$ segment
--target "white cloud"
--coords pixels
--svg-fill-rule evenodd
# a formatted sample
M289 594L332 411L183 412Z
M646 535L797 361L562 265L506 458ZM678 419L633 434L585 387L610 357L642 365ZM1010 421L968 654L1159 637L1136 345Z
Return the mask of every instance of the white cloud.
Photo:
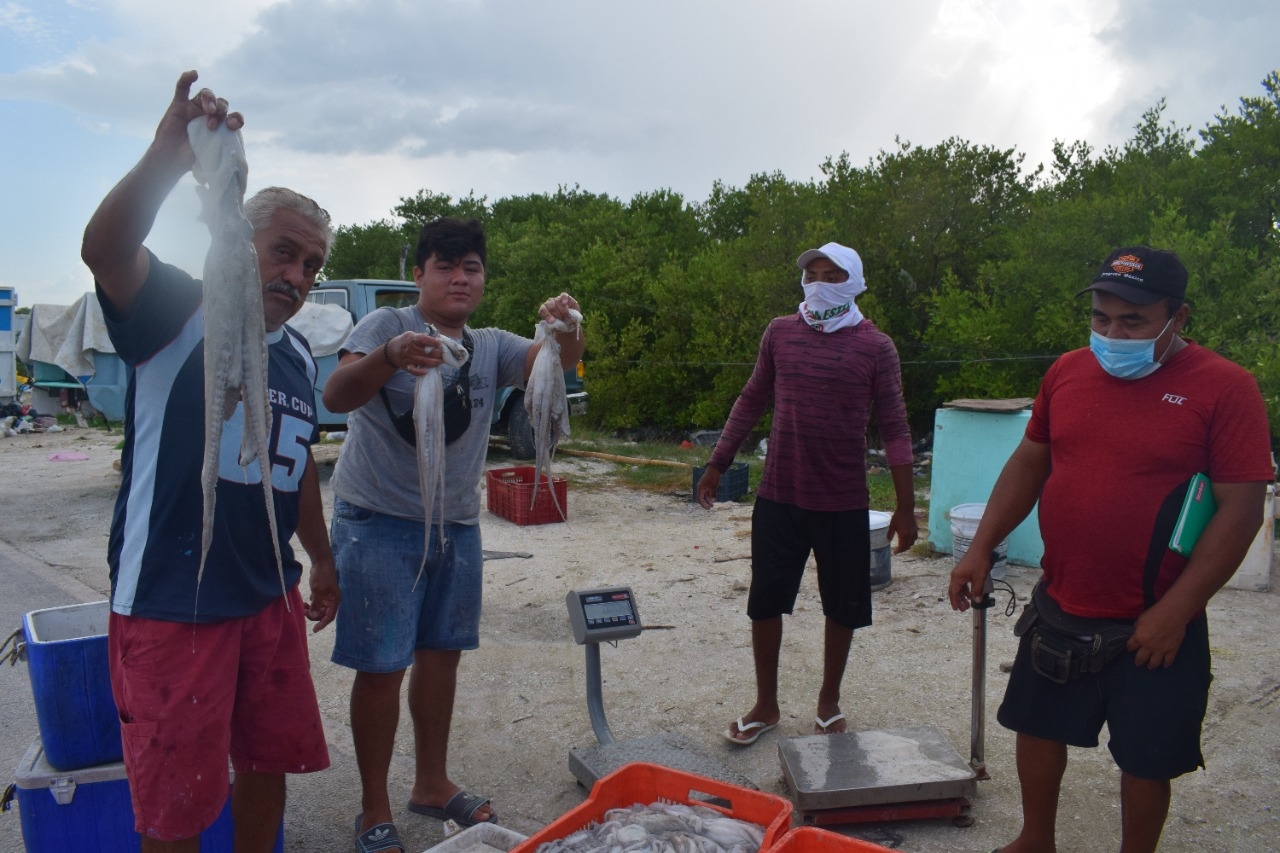
M1124 141L1144 109L1166 96L1170 117L1199 128L1221 107L1253 93L1275 59L1270 41L1280 29L1280 4L1224 0L1209 6L1184 0L903 0L895 4L757 0L400 0L227 0L214 12L150 0L52 1L45 5L0 5L0 43L23 48L0 62L0 119L24 132L8 142L34 178L23 178L30 209L0 216L9 233L38 222L43 229L17 241L36 250L0 258L0 281L16 278L53 284L75 274L79 229L102 195L131 166L147 144L181 70L189 68L245 115L252 184L291 184L319 199L342 224L384 218L400 198L422 189L495 198L572 186L622 196L669 187L700 201L716 179L739 186L753 173L779 171L798 181L816 176L822 160L845 151L860 165L900 138L930 146L949 137L1026 152L1029 166L1047 159L1052 140L1086 140L1096 148ZM37 50L22 30L49 34ZM40 177L59 193L39 198Z
M42 20L27 6L18 3L9 2L0 5L0 30L6 31L20 38L41 38L47 34L47 29Z

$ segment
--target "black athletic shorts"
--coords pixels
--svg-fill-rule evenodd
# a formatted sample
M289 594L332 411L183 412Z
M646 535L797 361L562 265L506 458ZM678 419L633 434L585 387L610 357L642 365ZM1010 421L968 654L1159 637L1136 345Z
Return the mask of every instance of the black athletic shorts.
M997 719L1006 729L1077 747L1097 747L1100 729L1105 721L1110 735L1108 746L1119 769L1135 777L1154 780L1171 779L1204 766L1200 740L1212 676L1207 624L1203 613L1189 624L1172 667L1152 669L1136 666L1134 653L1126 650L1109 663L1101 673L1085 674L1065 684L1058 684L1035 672L1029 657L1030 632L1022 638Z
M752 517L752 577L747 610L750 620L757 621L792 613L810 552L816 558L819 589L824 615L850 630L871 626L870 553L869 510L859 510L826 512L801 509L793 505L774 502L757 496Z

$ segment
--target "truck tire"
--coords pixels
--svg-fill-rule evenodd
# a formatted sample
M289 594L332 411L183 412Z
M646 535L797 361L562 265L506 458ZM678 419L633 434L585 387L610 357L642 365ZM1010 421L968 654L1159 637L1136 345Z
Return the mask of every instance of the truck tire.
M532 429L524 403L524 397L523 392L512 392L508 400L509 413L507 419L507 429L512 458L526 460L535 457L536 451Z

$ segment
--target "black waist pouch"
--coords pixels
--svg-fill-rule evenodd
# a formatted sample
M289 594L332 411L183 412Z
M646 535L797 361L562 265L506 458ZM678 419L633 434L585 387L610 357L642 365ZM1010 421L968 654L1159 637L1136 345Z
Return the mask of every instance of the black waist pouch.
M1032 596L1014 628L1015 636L1031 635L1030 648L1034 668L1041 675L1057 683L1065 683L1083 674L1099 672L1125 649L1134 629L1134 620L1106 620L1081 618L1063 612L1046 592L1044 582L1040 581L1033 590ZM1144 610L1156 603L1156 580L1190 482L1190 478L1170 491L1162 501L1156 515L1142 574Z
M446 445L451 444L465 432L471 421L471 389L469 374L474 347L470 333L464 330L463 343L469 357L459 371L456 381L444 386L442 403ZM388 416L399 435L412 446L416 446L416 430L412 409L400 414L393 412L385 387L380 387L379 392Z
M1037 584L1014 629L1015 635L1019 637L1030 634L1030 651L1033 667L1038 673L1056 683L1064 684L1086 673L1097 673L1124 650L1134 629L1133 620L1107 620L1082 618L1065 613L1047 593L1042 580Z
M444 386L442 403L446 445L451 444L464 433L470 424L471 418L469 377L464 373L457 382ZM412 409L398 415L392 410L385 388L380 388L379 392L388 415L398 434L411 445L416 446L416 429ZM467 369L464 364L463 372Z

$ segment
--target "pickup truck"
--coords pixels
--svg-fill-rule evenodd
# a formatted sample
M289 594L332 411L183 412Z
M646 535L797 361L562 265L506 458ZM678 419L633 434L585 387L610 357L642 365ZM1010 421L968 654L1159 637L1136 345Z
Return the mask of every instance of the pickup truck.
M412 283L392 280L338 280L332 281L316 282L307 298L308 302L323 305L336 305L348 311L354 324L371 312L383 307L399 308L417 303L418 289ZM315 386L317 414L321 430L335 431L346 429L346 413L331 413L324 405L321 396L325 383L337 366L339 356L335 353L317 357L317 377Z
M309 302L326 305L338 305L350 312L353 324L370 312L383 307L402 307L416 303L419 293L417 287L410 282L391 280L334 280L316 283L307 298ZM507 434L513 457L520 459L532 458L534 454L533 437L524 406L522 389L508 386L497 390L491 415L491 431L497 434ZM317 373L316 392L318 416L322 430L345 430L346 415L327 411L320 397L326 380L336 367L338 357L335 353L317 358ZM584 389L583 366L580 361L575 369L564 371L571 414L579 414L586 411L588 396Z

